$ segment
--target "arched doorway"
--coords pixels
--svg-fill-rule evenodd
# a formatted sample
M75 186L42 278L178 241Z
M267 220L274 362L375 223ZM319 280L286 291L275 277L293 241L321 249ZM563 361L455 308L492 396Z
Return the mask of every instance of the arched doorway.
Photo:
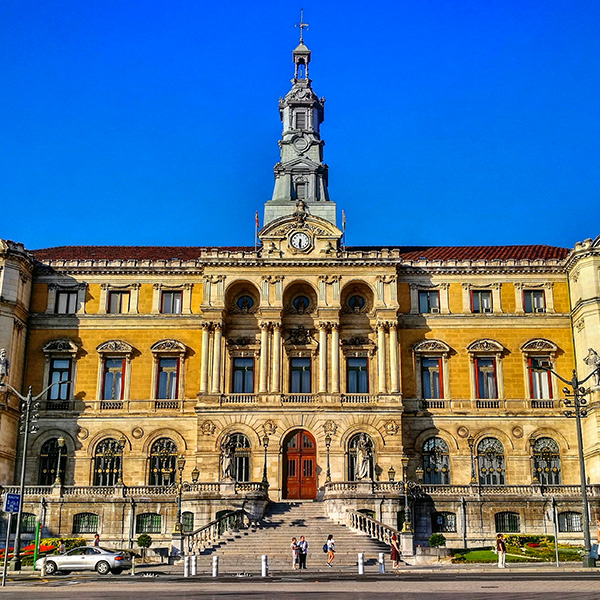
M283 477L283 497L287 499L315 499L317 495L316 464L316 444L313 436L307 430L297 430L290 433L285 439L284 444Z

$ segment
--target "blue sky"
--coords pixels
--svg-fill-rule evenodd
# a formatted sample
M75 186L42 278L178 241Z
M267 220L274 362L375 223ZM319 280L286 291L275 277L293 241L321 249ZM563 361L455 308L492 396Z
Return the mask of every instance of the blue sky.
M310 27L304 38L312 52L311 75L316 93L327 98L323 134L330 173L330 196L348 216L348 245L480 245L540 243L565 246L599 234L600 94L600 3L594 0L358 1L245 2L73 0L4 0L0 17L0 205L0 237L22 241L30 248L75 244L122 245L253 245L254 213L271 197L280 133L278 98L288 92L293 71L291 52L297 43L300 6Z

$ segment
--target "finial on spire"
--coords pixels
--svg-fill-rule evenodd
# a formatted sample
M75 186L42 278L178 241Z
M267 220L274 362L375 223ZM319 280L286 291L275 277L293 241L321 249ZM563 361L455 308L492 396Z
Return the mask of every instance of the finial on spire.
M301 16L300 23L294 25L300 29L300 44L303 44L303 29L308 29L309 25L308 23L303 22L303 8L301 8Z

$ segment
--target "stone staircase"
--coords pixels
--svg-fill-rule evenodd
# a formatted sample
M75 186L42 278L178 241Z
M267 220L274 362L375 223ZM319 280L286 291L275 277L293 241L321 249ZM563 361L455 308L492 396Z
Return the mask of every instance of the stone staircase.
M364 552L366 568L371 571L377 570L378 553L384 552L386 556L386 567L390 569L389 555L390 547L361 533L355 532L344 525L335 522L326 516L324 503L316 501L286 501L270 504L265 517L256 528L228 532L220 538L220 542L213 547L204 551L198 558L198 573L210 573L212 566L212 556L219 556L219 573L245 573L260 574L262 554L267 554L269 558L269 567L271 572L293 572L291 565L291 551L290 546L292 537L299 539L301 535L305 536L309 544L307 563L308 571L326 571L330 570L326 565L326 556L322 548L329 534L333 534L336 545L335 570L356 570L358 552Z

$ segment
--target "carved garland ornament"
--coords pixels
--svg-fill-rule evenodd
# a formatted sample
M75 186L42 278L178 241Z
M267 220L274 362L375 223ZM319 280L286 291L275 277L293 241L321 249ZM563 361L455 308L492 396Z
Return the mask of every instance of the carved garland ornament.
M67 352L74 353L78 351L78 346L72 341L68 339L57 339L49 342L45 344L42 348L43 352L48 353Z
M151 348L151 352L164 352L185 353L186 347L183 343L173 339L166 339L156 342Z
M555 352L559 349L555 344L548 340L540 338L528 341L520 348L524 352L534 352L538 351L551 352Z
M500 352L504 351L504 347L498 342L494 340L488 339L482 339L474 342L470 344L466 349L470 352Z
M326 435L327 434L334 435L336 432L338 428L337 424L332 420L331 419L326 421L323 425L323 429Z
M413 351L418 353L435 352L439 352L446 353L450 351L450 347L446 343L439 340L424 340L414 345Z
M97 352L102 353L107 353L111 352L120 353L133 353L133 347L126 342L119 340L111 340L101 344L96 348Z
M265 434L269 436L273 435L276 431L277 427L276 423L272 420L267 420L263 425L263 430Z
M203 422L201 426L201 430L203 435L212 435L214 434L216 430L216 426L213 421L209 420Z
M385 428L387 436L388 435L396 435L400 430L400 426L397 421L393 420L390 420L385 423Z

